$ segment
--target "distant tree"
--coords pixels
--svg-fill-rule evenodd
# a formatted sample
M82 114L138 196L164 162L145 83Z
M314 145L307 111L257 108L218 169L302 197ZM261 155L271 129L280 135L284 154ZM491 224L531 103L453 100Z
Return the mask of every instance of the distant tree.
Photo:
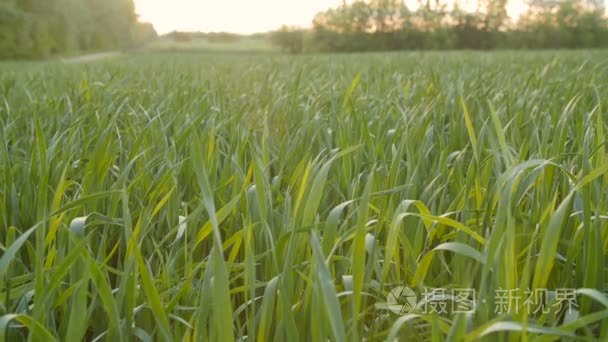
M137 45L141 45L153 40L157 38L158 34L151 23L141 22L136 25L135 30L135 34L134 34Z
M493 32L497 32L506 28L507 21L509 17L506 8L507 0L481 0L480 3L482 7L483 12L476 14L482 16L483 16L483 27L486 31Z
M536 0L530 3L529 10L521 19L518 25L519 37L518 43L526 47L561 48L576 48L580 47L593 48L607 46L608 30L608 23L603 10L592 3L579 0L547 1Z
M485 25L482 18L474 13L470 13L463 11L456 5L451 14L452 19L453 17L454 23L453 29L455 36L455 45L464 49L480 49L484 48L484 44L487 39L487 32L485 29Z
M22 27L24 20L23 15L10 1L5 3L0 3L0 58L8 59L18 57L19 54L22 47L19 46L19 35L18 28Z
M191 33L187 32L186 32L175 31L168 35L175 41L178 42L187 42L192 41L193 37Z
M79 51L120 48L129 46L135 42L138 31L137 22L133 0L1 0L0 5L0 58L38 58L56 54L69 53Z
M305 46L290 51L308 50L313 51L356 51L414 49L454 49L533 48L568 48L608 46L608 20L604 13L603 7L598 5L598 0L532 0L529 11L516 23L510 22L506 7L507 0L480 0L478 9L473 12L462 11L457 1L452 10L447 11L447 1L437 0L419 0L416 11L410 11L402 0L357 0L352 2L343 2L340 6L317 14L313 20L313 27L310 33L300 32L299 35L304 37ZM279 32L274 40L276 44L286 46L285 42L289 41L287 32Z
M212 32L207 34L207 40L211 43L226 43L237 42L241 40L241 36L237 34L225 32Z
M276 31L271 34L271 40L274 44L278 46L284 51L290 53L299 53L303 52L304 46L304 38L305 31L294 27L283 26L280 30Z

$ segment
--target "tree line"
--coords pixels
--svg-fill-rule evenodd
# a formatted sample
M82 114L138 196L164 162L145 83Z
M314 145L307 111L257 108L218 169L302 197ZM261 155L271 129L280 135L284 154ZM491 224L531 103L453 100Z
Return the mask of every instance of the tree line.
M464 11L457 1L449 8L447 4L438 0L420 0L416 9L410 9L402 0L360 0L350 3L344 2L341 6L317 14L313 21L313 29L307 30L285 27L272 34L272 41L286 51L294 53L305 52L341 52L391 50L450 49L479 49L594 48L608 46L608 22L601 0L531 0L527 11L516 20L510 18L506 8L507 0L479 0L476 11Z
M193 32L185 31L173 31L163 35L163 36L173 40L177 42L188 42L194 39L202 39L206 40L211 43L232 43L237 42L249 36L233 33L223 31L217 32L203 32L197 31Z
M134 5L132 0L0 0L0 59L42 58L50 56L88 51L116 49L126 48L156 36L156 32L150 23L138 23Z

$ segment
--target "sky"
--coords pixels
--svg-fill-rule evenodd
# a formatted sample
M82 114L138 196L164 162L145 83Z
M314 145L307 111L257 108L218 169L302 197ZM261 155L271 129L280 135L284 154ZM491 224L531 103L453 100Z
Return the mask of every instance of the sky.
M315 14L340 4L342 0L135 0L136 10L140 16L140 20L151 22L160 34L176 30L187 31L223 31L246 34L274 30L285 24L294 26L309 27Z
M181 31L224 31L245 34L270 31L285 25L304 27L310 27L313 18L317 13L339 5L343 0L134 0L141 21L151 22L160 34L176 30ZM523 0L509 0L508 9L511 16L517 16L524 11ZM468 7L474 8L475 0L463 0L464 4L468 1Z

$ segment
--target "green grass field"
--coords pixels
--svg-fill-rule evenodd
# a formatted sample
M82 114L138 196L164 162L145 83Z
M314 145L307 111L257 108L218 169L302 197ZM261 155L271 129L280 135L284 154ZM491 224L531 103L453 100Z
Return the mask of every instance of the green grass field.
M104 61L68 65L54 62L0 64L0 135L0 341L69 341L202 341L206 340L291 341L409 340L414 341L535 341L608 339L608 242L607 51L556 52L445 52L291 56L276 55L190 54L129 55ZM413 302L400 293L403 287L413 290Z
M279 52L279 49L268 41L263 39L250 38L246 37L234 42L210 42L206 39L196 38L188 42L177 42L171 38L163 37L146 44L142 49L145 51L157 53L160 52L171 52L175 53L180 52L205 53L244 53L242 54Z

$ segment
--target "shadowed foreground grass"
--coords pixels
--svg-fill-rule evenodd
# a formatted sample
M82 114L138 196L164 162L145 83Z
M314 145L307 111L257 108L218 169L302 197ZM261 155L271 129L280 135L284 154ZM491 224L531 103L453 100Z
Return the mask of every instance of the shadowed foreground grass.
M127 340L305 340L487 340L496 341L576 339L608 339L607 257L608 177L607 124L608 74L607 51L583 52L412 53L309 56L137 55L86 64L62 65L58 63L0 64L0 250L0 341L30 338L35 341ZM413 310L405 312L391 300L401 296L392 289L407 285L416 294ZM434 287L460 296L428 296Z

